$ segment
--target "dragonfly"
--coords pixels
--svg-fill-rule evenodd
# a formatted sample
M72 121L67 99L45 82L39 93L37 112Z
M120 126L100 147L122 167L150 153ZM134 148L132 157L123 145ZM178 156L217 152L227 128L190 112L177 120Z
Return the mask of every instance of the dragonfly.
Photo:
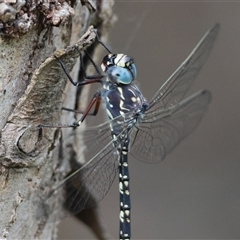
M74 82L66 70L63 62L59 58L58 60L71 83L76 86L81 86L94 83L99 83L103 86L93 97L80 120L73 124L61 126L77 129L93 109L93 115L97 114L101 101L104 100L108 121L97 126L88 128L76 133L81 137L77 139L81 147L81 157L88 160L61 182L57 187L52 190L50 196L57 192L61 192L63 207L73 213L77 213L86 208L92 207L103 199L109 190L116 176L119 178L120 212L119 216L120 222L119 239L131 239L131 221L130 178L128 164L128 158L129 154L139 160L146 162L161 162L177 145L183 139L195 129L207 110L211 99L211 93L207 90L201 90L184 99L187 92L208 57L216 39L220 27L218 23L208 30L187 58L157 91L151 101L147 101L136 84L137 69L133 59L129 56L124 54L113 54L97 36L97 39L109 53L102 59L101 68L105 74L102 76L95 63L90 59L99 75L88 77L84 72L85 80ZM40 125L43 127L60 127L59 126ZM83 56L79 50L81 62Z

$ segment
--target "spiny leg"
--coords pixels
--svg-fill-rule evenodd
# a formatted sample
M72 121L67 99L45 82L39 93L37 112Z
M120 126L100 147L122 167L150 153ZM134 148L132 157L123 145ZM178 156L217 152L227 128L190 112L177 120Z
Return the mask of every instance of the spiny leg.
M68 72L64 64L60 59L55 56L56 60L58 61L69 80L74 86L83 86L88 84L97 83L101 83L101 81L103 77L103 75L101 75L99 70L90 55L89 55L86 50L85 52L96 70L98 74L98 75L87 76L85 70L85 68L83 62L82 54L77 48L75 49L79 52L81 64L80 71L82 71L84 76L84 80L83 81L77 80L79 81L75 82L74 81ZM83 115L76 123L72 124L65 125L63 124L42 124L38 126L38 129L45 127L50 128L67 128L72 127L74 128L80 126L82 122L83 122L87 115L92 115L96 116L98 112L101 101L101 96L100 92L97 92L93 97L87 108L83 113ZM64 110L71 111L78 112L76 111L71 109L65 108L62 109ZM95 104L95 107L93 113L90 113L90 111Z
M93 97L87 108L80 119L76 122L72 124L67 125L59 124L56 125L52 124L53 125L46 124L42 124L37 127L40 129L44 127L47 128L75 128L80 126L81 124L85 119L87 115L91 115L89 114L93 106L95 105L95 106L94 110L92 114L95 115L97 115L100 105L101 101L101 93L99 92L97 92Z
M84 80L79 80L75 82L70 75L61 59L55 56L56 60L58 61L67 77L71 83L75 86L81 86L94 83L99 83L103 77L103 75L101 75L99 70L94 62L90 56L87 52L86 50L85 53L87 53L87 54L90 60L98 74L99 75L92 75L90 76L86 75L85 67L83 63L82 53L77 49L76 50L78 51L80 58L81 65L80 67L80 71L82 71L84 76Z
M98 75L96 75L88 76L86 73L83 58L81 51L77 48L76 47L76 51L78 51L80 59L80 72L82 72L84 77L84 80L79 80L75 82L70 75L61 59L55 56L56 60L58 61L67 77L71 83L75 86L83 86L88 84L97 83L101 83L103 76L95 63L89 53L85 50L84 51L90 61L94 67ZM83 116L76 123L68 125L59 124L55 125L51 124L42 124L38 126L38 130L39 129L43 127L54 128L65 128L72 127L74 128L80 126L82 122L83 122L87 115L93 115L95 116L98 112L101 100L101 95L98 91L94 96L89 104L87 108L83 113ZM110 54L111 52L107 47L100 39L97 33L96 34L98 43L100 43ZM63 110L72 111L77 112L77 111L67 108L63 108ZM92 114L90 111L94 104L95 104L95 108Z
M66 68L63 62L59 58L55 56L55 57L61 66L66 75L71 83L75 86L82 86L84 85L93 83L98 82L105 76L101 75L101 72L93 60L89 53L85 50L84 51L90 61L94 67L98 75L94 75L88 76L86 73L83 58L81 51L77 48L76 49L76 50L79 54L81 66L80 64L80 72L82 72L84 76L84 79L86 79L89 81L85 81L79 80L76 82L73 80ZM113 53L107 47L100 39L97 33L96 34L97 40L109 53Z

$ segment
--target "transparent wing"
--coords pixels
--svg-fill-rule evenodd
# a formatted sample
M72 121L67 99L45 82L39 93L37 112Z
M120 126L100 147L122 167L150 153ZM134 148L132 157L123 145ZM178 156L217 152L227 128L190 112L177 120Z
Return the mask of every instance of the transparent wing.
M118 160L117 162L118 155L114 145L113 141L110 141L100 152L91 159L84 165L67 178L63 182L64 188L63 197L63 207L73 214L75 214L86 208L92 207L97 203L103 199L109 190L115 178L118 167Z
M179 103L184 97L189 88L205 62L210 53L218 33L220 25L216 24L213 28L206 32L206 33L188 57L161 87L150 102L149 112L160 111L167 108L175 105Z
M81 152L79 156L74 156L75 159L70 161L75 162L74 168L78 170L76 170L66 178L47 195L46 203L48 210L49 221L54 221L65 217L68 215L75 214L86 208L89 208L95 205L103 199L109 190L115 178L118 167L118 154L116 146L117 141L124 140L125 136L127 137L128 122L125 122L125 117L135 116L131 113L124 116L120 116L111 121L108 121L95 127L89 128L87 130L75 129L71 135L77 138L79 149ZM54 205L56 195L59 196L60 201L59 205L64 206L65 210L59 212L54 218L58 219L51 219L51 212L54 211L54 212L58 211ZM111 136L111 127L119 127L119 123L121 123L121 133L113 140ZM86 159L86 163L80 162L81 158Z
M202 90L193 95L181 102L177 105L175 107L169 108L163 111L155 112L154 117L152 113L146 113L140 126L135 127L134 132L132 139L133 144L131 147L131 154L136 158L142 161L149 162L158 162L163 160L167 154L171 152L181 140L191 133L196 127L202 118L207 109L209 103L211 99L211 92L204 90Z

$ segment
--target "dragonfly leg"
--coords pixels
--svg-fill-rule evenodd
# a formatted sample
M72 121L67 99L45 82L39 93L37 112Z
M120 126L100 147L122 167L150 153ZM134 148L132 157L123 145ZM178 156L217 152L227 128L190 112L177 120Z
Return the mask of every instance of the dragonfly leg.
M112 53L108 47L102 42L97 32L96 33L96 39L98 42L99 43L111 54Z
M101 83L101 79L103 78L103 75L98 74L100 75L86 76L86 74L85 69L81 61L81 67L80 71L83 71L85 80L79 80L75 82L70 75L61 59L55 56L56 60L58 61L67 77L71 83L75 86L81 86L94 83ZM82 62L82 55L80 51L78 50L80 54L80 58Z
M57 124L58 125L50 124L42 124L38 126L38 129L40 129L44 127L47 128L74 128L79 127L89 113L94 105L95 105L94 111L93 111L92 115L97 115L100 106L101 100L101 93L99 92L97 92L93 97L84 113L83 112L83 116L75 123L67 125Z
M77 114L83 114L86 112L83 110L76 110L68 108L62 107L62 110L70 112L73 112ZM88 113L89 116L96 116L95 112L91 112L93 113Z
M80 126L81 124L89 113L93 106L95 105L94 111L93 111L92 115L96 116L98 112L100 106L101 100L101 93L99 92L97 92L93 97L84 113L83 114L83 115L79 121L77 122L77 126Z
M70 75L61 59L56 56L55 57L57 61L58 61L67 77L71 83L75 86L83 86L88 84L97 83L101 83L103 76L104 75L101 75L100 71L97 66L94 62L89 53L85 50L85 52L88 57L90 61L93 65L98 74L98 75L87 76L86 74L85 67L83 62L83 58L82 54L80 50L76 48L76 51L78 51L80 59L81 64L80 68L80 72L82 72L84 76L84 80L79 80L75 82ZM86 111L83 112L74 110L67 108L62 108L63 110L75 112L82 113L83 115L80 120L73 124L68 125L58 124L57 125L51 124L42 124L38 126L38 129L45 127L50 128L65 128L72 127L74 128L80 126L82 122L83 122L87 115L92 115L96 116L98 112L101 101L101 95L100 93L96 93L89 104L89 105L86 110ZM89 113L92 108L95 103L95 107L93 113Z

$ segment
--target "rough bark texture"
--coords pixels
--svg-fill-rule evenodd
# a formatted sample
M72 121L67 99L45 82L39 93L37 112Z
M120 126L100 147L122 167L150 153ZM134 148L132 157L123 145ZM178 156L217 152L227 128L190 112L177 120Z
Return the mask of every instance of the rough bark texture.
M59 144L61 130L55 129L43 129L43 131L35 131L38 125L44 123L74 123L74 114L62 114L62 106L73 108L77 106L76 101L77 88L72 87L54 56L60 57L70 72L78 57L78 53L73 48L77 46L80 50L91 45L95 37L93 27L86 31L90 24L95 26L104 41L114 20L114 16L112 12L113 1L85 1L57 1L49 3L45 3L26 1L9 5L8 1L0 1L0 63L0 127L1 131L0 154L0 239L51 239L56 237L57 231L55 222L48 223L46 216L42 214L41 203L45 199L41 196L68 172L67 161L59 162L59 157L64 160L70 157L65 155L70 154L77 149L71 148L64 156L60 156L63 151L64 146ZM79 64L74 67L72 76L76 78ZM79 100L82 108L86 102L80 100L86 98L81 96ZM100 238L104 238L104 233L95 233ZM102 227L97 227L98 231L102 231ZM97 58L97 50L93 58Z

